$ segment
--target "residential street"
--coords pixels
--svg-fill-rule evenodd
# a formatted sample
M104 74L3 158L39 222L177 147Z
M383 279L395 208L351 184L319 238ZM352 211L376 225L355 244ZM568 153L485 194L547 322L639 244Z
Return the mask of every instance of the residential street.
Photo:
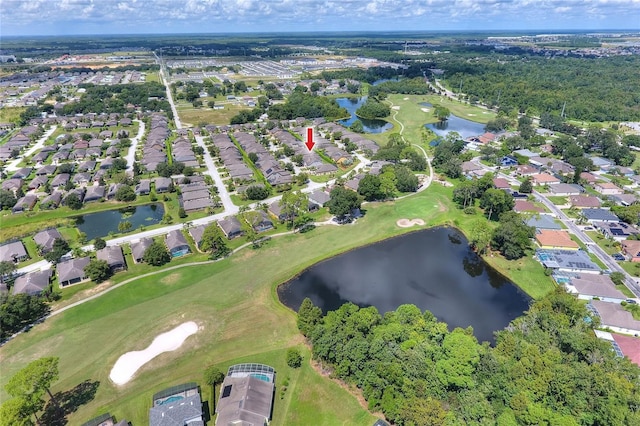
M131 139L132 144L127 153L127 155L125 158L127 162L127 170L132 173L133 164L135 160L135 154L139 143L145 132L145 123L140 120L136 119L132 121L138 122L139 126L137 135Z
M10 172L14 172L19 169L18 165L22 162L23 159L30 156L41 149L44 145L47 139L54 133L57 128L57 125L53 125L44 133L42 137L38 139L36 143L30 148L23 153L16 159L12 161L5 166L6 170Z
M226 186L223 181L204 141L204 137L196 134L195 138L197 145L203 148L204 152L203 156L207 170L203 173L210 175L218 189L218 195L224 208L224 211L228 214L233 214L237 213L239 209L232 201Z

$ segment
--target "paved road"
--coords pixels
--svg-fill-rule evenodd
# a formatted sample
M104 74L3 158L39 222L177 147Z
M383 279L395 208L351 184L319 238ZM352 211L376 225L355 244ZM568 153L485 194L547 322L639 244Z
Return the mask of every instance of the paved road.
M171 92L170 87L167 80L166 80L164 75L165 71L164 67L161 63L161 70L159 74L162 82L166 88L166 93L167 99L170 103L176 128L177 129L182 129L182 124L179 117Z
M610 271L622 273L625 277L625 284L634 294L636 298L640 298L640 286L634 277L629 274L610 256L599 246L571 219L557 206L550 201L543 195L536 191L531 194L539 201L545 205L569 230L572 234L576 235L578 239L588 247L589 251L595 255ZM495 167L489 167L474 159L474 162L484 168L497 173L497 177L506 178L511 184L520 185L519 181L513 177L497 171Z
M222 203L225 212L229 214L234 214L238 212L238 208L232 201L229 193L223 181L211 156L202 136L196 135L195 137L197 145L203 148L204 152L203 156L207 169L204 173L212 177L213 180L218 189L218 194Z
M16 171L21 167L17 167L23 159L31 155L42 148L47 140L54 132L57 128L57 125L54 125L46 131L40 139L38 139L34 145L23 153L16 159L10 162L6 167L6 171Z
M138 122L139 126L138 132L136 136L131 139L132 144L128 151L127 155L125 158L127 162L127 168L130 173L132 173L133 164L135 160L135 154L139 143L145 132L145 122L136 119L132 121Z

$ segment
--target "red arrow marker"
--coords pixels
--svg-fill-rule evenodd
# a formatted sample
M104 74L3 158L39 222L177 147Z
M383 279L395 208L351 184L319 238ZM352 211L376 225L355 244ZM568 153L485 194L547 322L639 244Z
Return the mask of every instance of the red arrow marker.
M313 151L312 150L315 144L313 141L313 128L307 128L307 140L305 143L305 144L309 151Z

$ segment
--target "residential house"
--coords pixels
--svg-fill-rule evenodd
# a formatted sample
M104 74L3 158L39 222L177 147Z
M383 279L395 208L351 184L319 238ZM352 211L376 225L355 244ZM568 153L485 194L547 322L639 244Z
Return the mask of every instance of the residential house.
M560 183L555 185L550 185L549 189L549 193L555 196L565 196L578 195L585 191L580 185L572 184Z
M622 251L630 262L640 262L640 240L625 240L621 242Z
M51 278L53 273L51 269L46 269L46 270L30 272L17 278L14 283L12 290L12 294L20 294L37 295L42 293L49 287Z
M165 243L172 257L179 257L190 253L190 248L186 239L180 230L175 230L168 233L165 237Z
M170 178L160 177L154 179L154 181L156 193L160 193L169 192L172 186L172 182Z
M62 197L63 193L60 191L55 191L50 195L46 196L40 203L40 209L53 209L57 208L60 204Z
M588 208L599 208L601 204L600 199L596 197L583 195L573 195L569 197L569 202L571 206L581 209Z
M131 243L130 248L131 246L131 251L133 259L135 263L139 263L143 262L143 258L146 251L149 246L153 243L153 239L149 238L143 238L138 241Z
M240 221L234 216L229 216L228 218L222 219L217 222L222 231L228 239L232 239L242 235L243 233L242 227Z
M640 200L636 194L618 194L616 195L612 195L608 196L609 199L613 201L618 205L625 206L629 206L639 201Z
M27 195L17 200L16 204L12 208L12 212L15 213L32 210L35 205L37 201L36 195L31 194L27 194Z
M535 238L540 247L544 249L574 250L578 250L579 246L576 242L572 240L570 235L567 231L561 230L557 230L541 229L536 232Z
M627 298L625 295L617 289L615 285L608 275L583 274L576 277L572 277L568 282L564 283L568 292L577 295L580 300L591 300L595 298L613 303L619 303Z
M90 421L84 422L82 426L131 426L130 422L124 419L117 422L113 416L108 413L102 415L89 420Z
M519 213L530 212L534 212L543 213L545 212L544 208L537 206L532 202L526 200L518 199L514 203L514 211Z
M146 195L150 193L150 180L148 179L142 179L136 186L134 192L138 195Z
M31 190L36 190L46 185L47 183L49 178L46 176L36 176L28 185L28 189Z
M223 426L239 424L248 425L268 425L271 419L275 389L274 384L275 372L273 368L266 365L253 364L240 364L231 366L222 384L219 400L216 406L216 426Z
M526 149L520 149L512 152L515 154L529 158L539 156L539 154L531 151L532 150Z
M14 241L5 243L0 246L0 261L13 262L20 262L28 259L29 256L22 242L18 240L19 241Z
M90 174L85 172L84 173L80 172L82 173L76 173L72 178L72 182L76 185L84 185L88 184L91 180L91 176Z
M624 191L620 188L614 184L610 182L598 182L594 184L594 189L598 192L603 195L613 195L622 194Z
M525 221L526 224L539 230L541 229L558 230L562 229L561 225L555 221L553 216L546 214L536 214L533 215Z
M463 174L467 176L473 175L478 171L483 169L481 166L474 162L470 161L462 162L462 166Z
M608 171L610 168L615 166L615 164L613 161L596 156L595 156L590 157L590 158L594 165L596 167L603 171Z
M104 249L97 250L96 255L97 259L106 261L110 268L113 273L126 269L127 267L126 263L121 247L116 245L117 246L109 246L102 248Z
M516 175L523 176L531 176L535 175L539 173L539 169L527 164L528 165L520 165L516 167Z
M84 203L87 203L97 201L104 199L105 195L105 187L97 185L91 186L86 187L86 194L84 197Z
M252 214L248 215L248 221L249 225L253 227L256 232L264 232L269 230L273 228L274 226L267 213L261 210L255 212Z
M54 243L56 239L63 239L59 231L55 228L51 228L40 231L34 235L33 239L40 251L40 253L46 253L50 252L53 248Z
M604 209L600 208L584 208L581 212L582 216L590 223L597 222L619 222L620 219L613 213L609 210Z
M149 412L149 426L203 426L205 423L202 410L203 404L201 400L199 389L196 383L189 383L181 385L175 386L157 393L153 397L153 405ZM265 425L262 422L260 426Z
M583 180L589 184L595 184L598 178L593 174L588 172L581 172L580 175L580 179Z
M586 252L581 250L562 250L536 249L536 256L541 263L547 268L560 272L571 273L600 274L601 270L599 266L594 263Z
M58 167L52 164L50 165L46 165L40 168L36 171L36 176L49 176L54 174L57 168Z
M3 181L0 187L4 190L10 191L14 193L15 194L19 188L21 188L23 184L23 179L17 179L11 178L4 181Z
M24 179L28 178L31 173L33 169L34 168L29 167L25 167L25 168L18 169L11 177L13 179Z
M495 188L500 189L507 190L511 188L510 184L509 183L506 179L502 178L494 178L493 181Z
M89 257L81 257L67 260L61 262L56 265L58 280L60 287L65 287L74 284L82 282L88 279L88 277L84 270L91 260Z
M195 243L197 248L200 249L200 246L202 238L204 231L207 227L212 225L206 224L190 227L188 231Z
M602 232L606 237L620 242L640 233L637 229L630 225L623 222L594 222L593 224L595 228Z
M53 177L50 183L51 187L53 188L58 187L62 188L66 185L70 178L70 174L68 173L62 173Z
M121 188L125 186L124 184L120 183L111 183L109 186L106 196L108 200L115 198L117 191Z
M589 303L600 318L600 322L602 327L610 329L615 332L626 334L636 335L640 334L640 321L634 319L632 314L624 309L620 304L607 302L600 300L591 300Z
M316 189L316 190L309 194L309 200L319 205L320 206L324 206L325 203L329 201L330 197L328 193L320 189Z
M561 183L559 179L554 176L547 173L539 173L531 176L533 185L539 186L546 185L553 185Z
M505 156L500 159L500 166L505 167L511 167L519 165L517 159L511 156Z

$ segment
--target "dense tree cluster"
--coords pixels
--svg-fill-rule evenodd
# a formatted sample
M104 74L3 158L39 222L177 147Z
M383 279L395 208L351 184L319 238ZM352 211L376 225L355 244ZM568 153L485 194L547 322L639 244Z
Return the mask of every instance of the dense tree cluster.
M370 201L382 200L394 198L398 192L415 192L418 188L418 178L405 166L401 164L383 167L379 175L368 174L359 182L358 189L358 194L362 195L365 200Z
M376 152L373 158L377 160L383 160L395 163L402 162L412 170L415 171L425 171L427 164L425 157L419 153L412 147L408 143L403 140L400 134L395 133L390 135L387 144ZM347 143L343 141L346 145Z
M353 210L361 208L362 198L355 192L341 186L335 186L330 193L330 199L325 205L329 210L330 213L339 217L343 217L349 215Z
M0 340L4 340L20 330L24 327L33 323L44 316L49 312L49 308L44 297L38 296L33 296L24 294L11 295L3 292L0 296Z
M431 91L429 87L425 82L423 78L406 78L395 81L387 81L375 86L369 87L369 95L380 98L384 98L388 94L409 94L422 95L430 93Z
M79 113L123 113L127 112L127 105L130 104L140 107L144 110L159 111L163 111L171 117L172 115L170 104L165 100L166 94L165 88L162 84L155 82L149 82L141 84L122 84L109 86L105 85L96 86L92 84L84 84L79 87L85 88L86 92L79 101L73 102L65 105L62 112L66 115L71 115Z
M615 56L604 58L562 58L555 56L553 60L543 57L514 58L505 56L502 60L492 59L468 61L462 58L457 58L441 65L447 70L447 80L451 87L458 87L462 81L464 93L490 105L500 104L510 109L515 108L523 113L528 111L538 115L551 112L558 114L563 110L566 117L583 120L600 122L609 120L622 121L640 119L640 111L637 107L639 102L640 82L637 77L637 70L640 66L640 59L633 56Z
M294 91L288 98L284 104L280 104L274 105L269 108L269 116L271 119L282 120L294 119L298 117L311 118L325 117L328 120L340 119L349 115L345 109L339 106L335 100L321 96L317 96L299 91Z
M334 376L360 387L371 411L382 411L389 420L399 425L532 425L551 424L574 425L639 424L640 369L625 359L617 358L608 343L596 338L592 329L598 320L591 317L583 304L561 290L533 304L527 313L514 321L505 330L497 332L495 347L479 344L469 328L450 331L428 311L422 312L414 305L403 305L383 316L373 307L361 308L349 303L323 317L308 299L304 301L299 313L298 325L313 345L313 357L332 367Z
M460 155L465 145L463 140L457 137L455 131L448 134L446 139L440 141L434 150L434 154L432 163L436 170L450 178L458 178L462 176L462 162Z
M333 80L342 80L347 79L361 81L359 82L373 83L378 80L383 79L391 79L398 76L398 71L392 68L386 67L372 67L367 69L357 68L351 68L343 70L327 71L322 71L321 76L325 81L329 82Z
M389 106L380 102L370 96L363 105L357 109L356 114L359 117L370 119L381 118L389 116L391 111Z
M143 254L143 261L148 264L154 266L161 266L171 261L171 256L164 244L158 241L153 241L147 248Z

